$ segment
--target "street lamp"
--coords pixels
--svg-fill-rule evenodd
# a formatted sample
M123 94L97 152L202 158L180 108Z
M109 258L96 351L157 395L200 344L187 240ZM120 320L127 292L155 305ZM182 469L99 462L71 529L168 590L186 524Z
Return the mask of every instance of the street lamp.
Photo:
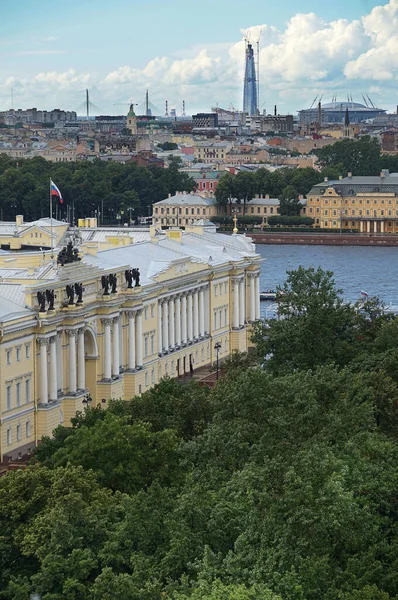
M218 381L219 377L219 352L221 348L221 344L218 342L217 342L214 347L214 349L216 352L216 378Z

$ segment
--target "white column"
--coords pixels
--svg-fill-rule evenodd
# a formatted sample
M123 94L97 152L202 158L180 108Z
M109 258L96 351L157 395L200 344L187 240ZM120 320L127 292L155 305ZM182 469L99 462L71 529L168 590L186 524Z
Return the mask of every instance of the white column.
M158 349L158 354L161 355L163 350L162 333L162 306L161 302L158 302L158 324L157 329Z
M77 387L76 378L76 330L68 330L69 342L69 394L76 394Z
M128 370L134 370L136 366L135 349L135 314L132 310L127 312L128 320Z
M241 326L244 326L245 322L245 278L244 278L240 281L239 286L240 297L239 302L239 322Z
M37 339L38 343L40 346L40 404L48 404L48 373L47 352L47 348L48 340L44 339Z
M103 350L104 354L104 380L111 380L112 376L111 363L112 363L111 356L111 319L103 319L104 331L104 346Z
M169 301L169 344L171 348L174 348L175 344L175 323L174 302L174 298L170 298Z
M233 328L238 329L239 327L239 313L240 315L239 308L239 283L236 279L234 282L234 311Z
M142 323L142 310L137 311L136 326L136 357L137 367L142 367L143 363L143 356Z
M177 347L181 347L181 298L179 294L176 298L175 303L175 343Z
M381 221L381 233L384 233L385 229L385 225L384 221Z
M112 364L112 376L117 377L119 376L120 369L119 364L119 317L115 317L113 320L113 342L112 353L113 357Z
M123 333L123 313L120 313L119 318L119 369L119 373L120 373L124 366L124 354Z
M250 282L250 319L253 323L256 319L256 302L255 287L256 289L255 282L255 276L251 275L249 280Z
M200 337L204 337L205 333L205 329L204 298L204 291L202 287L199 291L199 333Z
M367 232L370 233L371 229L371 222L369 221L367 221Z
M255 279L255 285L256 303L256 320L260 320L260 275L257 275Z
M364 223L361 219L360 224L360 233L363 233L364 227Z
M165 300L162 302L163 312L162 324L163 328L163 348L165 352L167 352L169 348L168 324L168 302L169 301Z
M205 334L209 334L210 330L210 294L209 289L210 291L210 285L206 285L204 292L204 308L205 330Z
M193 337L193 319L192 302L193 298L191 293L188 293L187 300L187 333L188 341L192 341Z
M57 353L57 382L58 390L62 391L64 386L63 385L63 357L62 336L62 332L59 332L57 336L57 347L56 351Z
M57 363L56 340L56 335L50 338L50 354L49 377L49 401L57 401Z
M187 298L186 294L182 294L181 311L181 330L182 344L186 345L187 339Z
M198 339L199 337L199 305L198 290L195 290L193 296L193 319L194 327L193 325L194 331L194 339Z
M84 329L83 327L78 330L78 376L77 387L80 391L85 389L85 359L84 336Z

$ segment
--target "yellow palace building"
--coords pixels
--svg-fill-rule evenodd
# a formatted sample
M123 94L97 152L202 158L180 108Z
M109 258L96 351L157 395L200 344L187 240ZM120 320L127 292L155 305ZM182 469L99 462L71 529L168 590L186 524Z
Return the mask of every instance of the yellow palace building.
M250 324L260 317L259 293L260 257L250 239L242 235L222 236L209 221L199 221L184 230L174 229L163 232L154 228L144 236L141 229L137 243L126 243L126 236L113 236L103 250L92 238L101 231L93 229L93 236L67 231L54 221L53 232L59 245L52 259L50 251L0 251L0 459L5 462L28 456L43 435L50 435L59 424L67 425L74 414L83 408L89 393L94 405L115 398L129 399L147 390L165 376L178 377L215 362L215 343L219 343L219 359L227 358L233 350L247 351L250 341ZM68 249L57 254L73 233ZM48 222L41 233L49 234ZM80 246L72 251L77 239Z
M353 176L350 172L346 178L330 181L326 178L324 182L313 186L307 197L306 215L313 218L316 226L325 229L355 230L361 233L398 233L398 173L391 173L387 170L383 170L379 176Z

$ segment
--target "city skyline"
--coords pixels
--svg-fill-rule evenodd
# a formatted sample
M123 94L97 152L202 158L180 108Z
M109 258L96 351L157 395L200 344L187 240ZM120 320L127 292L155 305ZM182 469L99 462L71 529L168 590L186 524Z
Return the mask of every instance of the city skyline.
M156 0L142 5L135 1L115 0L110 7L104 1L79 3L72 0L65 6L57 1L39 0L33 10L30 1L22 0L16 6L7 0L3 0L3 16L0 26L0 110L15 108L37 107L43 109L61 108L75 111L83 103L85 87L90 89L92 99L102 114L127 113L129 101L143 103L147 87L152 103L163 113L165 100L180 114L183 99L188 114L209 109L216 105L242 109L242 100L245 48L244 36L248 28L251 41L256 42L262 30L260 72L260 110L272 111L275 103L280 111L295 113L302 108L308 108L316 94L324 94L324 102L330 101L333 95L344 101L349 93L359 103L365 91L379 107L394 110L397 103L396 84L398 66L398 1L356 0L346 4L341 0L320 8L314 0L288 1L275 14L269 1L251 0L242 8L241 3L220 1L216 6L205 0L197 7L188 6L178 0L166 6Z

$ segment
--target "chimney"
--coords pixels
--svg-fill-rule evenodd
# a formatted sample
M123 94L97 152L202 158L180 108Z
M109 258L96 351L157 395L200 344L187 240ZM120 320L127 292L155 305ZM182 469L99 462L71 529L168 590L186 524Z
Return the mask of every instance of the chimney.
M324 182L328 182L328 177L324 177Z
M168 196L169 199L171 197L171 193L169 193Z
M22 215L16 215L16 226L21 226L23 224L24 220L24 216Z
M341 175L339 175L339 180L342 180L343 178L343 176Z
M352 177L352 172L348 172L347 178L348 177L350 180Z
M266 194L265 197L265 199L269 199L270 198L269 194Z
M277 116L277 107L275 104L274 109L274 116Z

